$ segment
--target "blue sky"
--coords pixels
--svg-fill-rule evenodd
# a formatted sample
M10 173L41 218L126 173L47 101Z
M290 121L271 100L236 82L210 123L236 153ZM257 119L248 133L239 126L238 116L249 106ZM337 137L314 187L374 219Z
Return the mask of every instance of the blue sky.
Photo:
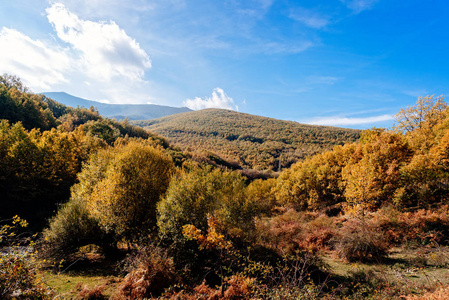
M186 106L196 109L211 107L227 108L243 112L305 123L357 128L388 127L393 124L393 116L402 108L414 104L419 96L447 94L449 83L449 2L438 0L339 0L317 1L259 0L133 0L63 0L59 1L35 0L0 0L0 73L17 74L34 92L63 91L82 98L113 103L149 103L174 106Z

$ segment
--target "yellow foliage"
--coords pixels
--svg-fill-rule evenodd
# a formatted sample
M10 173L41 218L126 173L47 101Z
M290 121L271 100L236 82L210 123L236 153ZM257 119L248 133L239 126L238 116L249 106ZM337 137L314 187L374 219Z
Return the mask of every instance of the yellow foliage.
M224 235L219 233L217 230L218 224L218 220L212 216L208 216L208 230L207 235L202 235L201 230L197 229L194 225L188 224L183 226L183 235L189 240L196 240L199 245L200 249L229 249L232 247L232 243L226 240Z

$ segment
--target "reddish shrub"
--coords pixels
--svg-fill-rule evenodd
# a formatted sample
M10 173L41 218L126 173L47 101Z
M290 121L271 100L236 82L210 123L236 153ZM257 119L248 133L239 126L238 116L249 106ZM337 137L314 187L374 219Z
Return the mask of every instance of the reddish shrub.
M116 299L137 299L150 298L154 296L158 296L163 293L165 289L171 286L177 282L177 277L173 265L173 261L157 249L152 248L153 252L147 249L145 249L141 255L135 259L141 262L139 262L138 266L127 275L120 286Z
M335 246L338 256L343 259L350 262L356 261L367 262L379 262L387 255L388 245L382 232L378 226L369 221L365 218L353 218L346 221L340 230L338 236L335 237Z
M336 234L336 219L328 217L323 214L304 212L298 212L291 209L283 214L266 221L257 224L260 235L264 244L269 247L274 248L284 253L294 253L298 250L303 250L316 252L316 251L329 249L332 237Z
M83 300L100 300L107 299L107 297L103 295L103 290L104 292L105 286L103 285L91 288L84 286L78 294L78 297Z
M392 244L413 243L426 244L435 242L439 244L449 244L449 208L446 204L437 210L428 210L422 209L412 212L400 212L392 208L387 208L380 210L373 215L373 222L379 226L385 234L387 241Z

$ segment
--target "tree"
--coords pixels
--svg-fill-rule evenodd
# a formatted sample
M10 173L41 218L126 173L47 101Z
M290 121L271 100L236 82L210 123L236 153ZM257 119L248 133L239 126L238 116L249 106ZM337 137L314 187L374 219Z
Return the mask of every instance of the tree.
M396 116L397 123L395 126L396 132L404 133L411 147L416 151L423 153L427 153L430 148L434 146L436 141L444 134L449 125L447 121L448 115L448 108L443 97L425 96L427 97L420 97L415 105L401 110Z
M245 185L243 177L238 172L225 172L209 167L194 167L190 170L184 172L173 178L165 196L158 205L158 224L160 235L163 239L181 242L184 240L182 233L182 227L189 224L202 231L206 232L208 228L207 223L208 215L215 218L223 224L225 232L234 236L250 232L253 227L253 219L257 212L256 205L250 198L245 197Z
M348 202L352 205L373 208L392 199L396 189L400 187L400 167L408 163L412 155L412 151L401 134L384 130L375 130L368 130L362 133L361 143L362 157L358 162L346 165L342 172L342 178L345 188L345 196Z
M90 159L79 176L80 182L72 189L72 198L82 200L91 214L107 232L112 232L119 238L124 238L128 240L137 240L143 232L151 233L155 230L156 220L156 204L165 192L175 171L174 165L170 157L161 150L135 141L131 141L127 144L118 146L114 148L100 151Z
M420 97L414 106L408 107L406 109L402 109L397 113L396 118L397 123L395 126L396 130L403 132L412 132L413 130L420 129L427 127L430 128L436 125L441 119L445 117L445 110L447 109L447 105L444 100L441 96L436 98L432 95L433 96Z
M296 209L302 210L307 209L314 209L335 204L344 200L343 195L344 192L342 184L342 169L348 164L360 160L361 150L358 144L353 143L343 146L336 146L333 151L328 151L297 163L288 170L282 172L278 179L275 193L277 202L292 206Z

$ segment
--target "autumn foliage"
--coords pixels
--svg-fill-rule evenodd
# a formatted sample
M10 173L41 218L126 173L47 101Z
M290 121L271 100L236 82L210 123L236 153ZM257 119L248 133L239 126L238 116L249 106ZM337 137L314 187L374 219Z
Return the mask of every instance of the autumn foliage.
M200 121L211 127L204 131L200 141L211 135L202 152L194 148L188 154L170 145L166 139L129 124L101 117L94 108L69 108L43 96L31 94L15 77L2 76L0 80L1 119L0 126L0 216L11 216L18 212L45 227L37 244L27 244L27 251L36 250L49 266L65 261L71 266L79 260L84 246L97 247L108 260L129 255L121 264L128 264L122 271L124 276L116 294L117 299L138 299L155 297L181 299L234 299L238 298L283 299L315 299L331 296L327 281L330 275L320 256L325 253L347 262L379 263L387 257L392 247L423 245L449 245L448 184L449 180L449 109L441 97L423 97L413 106L399 111L394 129L373 128L362 132L357 142L342 144L341 140L351 140L359 136L358 132L325 128L318 134L315 128L288 123L279 130L271 120L269 130L256 130L238 122L239 130L252 130L248 132L228 132L223 123L226 118L218 111L209 112L218 118L214 128L206 118ZM0 277L1 297L10 293L9 283L24 284L20 289L46 298L50 294L39 282L28 254L4 252L6 232L12 228L3 226L0 231L1 263ZM298 147L304 145L294 134L295 129L317 141L306 151L314 157L298 152ZM224 147L220 157L209 150L229 143L242 146L243 155L237 157L232 147ZM241 166L264 169L271 178L264 180L251 171L237 171ZM336 295L343 296L343 287L357 287L332 277ZM83 297L104 297L102 288L85 289L79 294ZM377 281L367 273L352 276L365 284ZM178 140L182 142L197 135L189 133ZM190 129L186 124L180 131ZM232 112L227 117L237 117ZM356 299L356 291L351 294Z

